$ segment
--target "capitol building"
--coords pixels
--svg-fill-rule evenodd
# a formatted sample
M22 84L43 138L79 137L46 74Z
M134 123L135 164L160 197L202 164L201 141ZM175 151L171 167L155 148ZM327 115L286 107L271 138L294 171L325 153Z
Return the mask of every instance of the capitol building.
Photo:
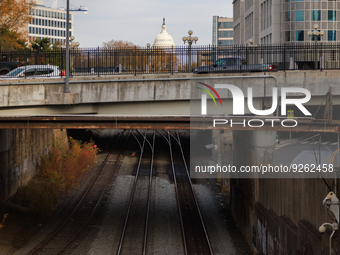
M160 34L157 35L152 46L153 47L159 47L163 48L174 47L176 46L172 37L166 30L165 18L163 18L162 30Z

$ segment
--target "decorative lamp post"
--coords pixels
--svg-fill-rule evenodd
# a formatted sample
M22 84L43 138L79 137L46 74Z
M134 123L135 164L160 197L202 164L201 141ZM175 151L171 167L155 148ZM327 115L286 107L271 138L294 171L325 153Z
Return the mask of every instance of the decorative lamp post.
M191 36L193 33L193 31L191 30L188 31L189 36L184 36L182 39L185 45L186 41L187 41L189 46L188 49L188 59L189 69L190 73L192 69L191 56L191 51L192 43L195 42L195 45L198 40L198 37L197 36L193 37Z
M69 44L69 48L72 49L73 52L75 49L79 47L80 43L78 42L73 41L76 39L74 38L76 37L72 36L68 39L70 39ZM71 57L70 55L71 65L70 67L72 71L74 67L73 68L74 56L74 51Z
M150 59L150 48L151 44L149 43L146 44L147 48L147 62L146 69L146 73L149 73L150 71L151 60Z
M76 37L72 36L70 38L69 46L73 49L77 48L78 46L79 48L80 43L78 42L74 42L75 38Z
M314 24L313 26L314 30L312 31L308 31L307 34L312 38L313 35L315 42L315 64L314 68L317 69L317 56L316 58L317 52L317 42L318 36L320 36L320 40L321 42L321 38L324 34L324 31L323 30L319 31L318 29L319 25L318 24ZM320 63L320 68L322 64L323 63Z

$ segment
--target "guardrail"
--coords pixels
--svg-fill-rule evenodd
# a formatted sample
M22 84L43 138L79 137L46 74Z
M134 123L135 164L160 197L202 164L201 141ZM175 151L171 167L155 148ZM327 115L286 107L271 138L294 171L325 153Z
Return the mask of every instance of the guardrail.
M331 69L340 69L340 58L339 53L340 47L339 43L313 43L288 43L273 45L245 45L223 46L186 46L162 48L145 47L109 48L104 47L90 48L76 48L70 50L70 71L73 76L82 75L99 75L137 74L158 73L184 73L193 72L194 67L214 64L217 59L228 57L235 57L242 58L242 64L272 64L277 65L278 70L301 70L310 69L314 70ZM56 50L40 51L26 50L20 51L0 52L1 61L17 61L22 65L53 65L58 66L61 70L65 69L65 49L61 48ZM248 72L253 70L246 68L240 68L240 65L233 68L228 68L228 72ZM217 70L217 72L223 72L223 70Z

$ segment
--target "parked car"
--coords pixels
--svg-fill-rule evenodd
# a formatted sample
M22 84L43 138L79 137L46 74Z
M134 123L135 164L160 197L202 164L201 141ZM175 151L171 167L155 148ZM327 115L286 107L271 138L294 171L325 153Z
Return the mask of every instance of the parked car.
M211 65L206 66L202 66L194 68L194 73L213 73L234 72L258 72L273 71L277 71L278 69L278 65L268 64L247 64L245 58L239 57L225 57L227 58L222 58L217 60L216 62Z
M18 66L19 68L19 62L15 61L3 61L5 62L0 62L0 75L4 75L8 73L12 70L17 68Z
M41 78L48 77L59 78L59 77L64 75L64 72L61 71L58 66L50 65L30 65L26 66L22 66L15 69L5 75L0 76L0 79L22 78Z

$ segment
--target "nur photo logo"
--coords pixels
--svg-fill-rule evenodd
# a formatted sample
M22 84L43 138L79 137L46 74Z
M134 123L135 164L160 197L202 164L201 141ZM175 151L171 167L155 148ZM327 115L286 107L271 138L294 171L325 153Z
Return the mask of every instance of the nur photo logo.
M201 97L201 107L202 115L206 115L207 113L207 96L206 94L202 94ZM215 89L211 86L207 84L201 82L197 82L197 83L202 85L208 88L212 91L213 91L215 95L216 95L219 100L221 107L222 105L222 101L219 95ZM206 89L200 87L196 87L199 89L205 92L211 97L214 102L215 106L217 106L216 100L215 99L211 92Z

